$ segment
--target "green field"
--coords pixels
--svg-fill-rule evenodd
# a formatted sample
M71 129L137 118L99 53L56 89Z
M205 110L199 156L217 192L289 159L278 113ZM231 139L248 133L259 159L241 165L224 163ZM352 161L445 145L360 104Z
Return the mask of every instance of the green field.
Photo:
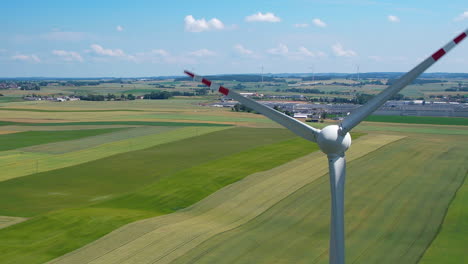
M419 140L414 138L409 138L381 148L374 153L349 164L347 189L346 212L347 263L416 263L437 232L438 227L455 192L465 178L466 165L463 161L450 158L456 155L468 156L464 152L466 145L458 147L457 142L443 141L448 145L437 149L430 139ZM328 227L329 197L327 188L329 184L326 177L322 177L276 205L256 219L241 227L214 237L180 258L178 263L185 263L196 258L197 263L270 263L274 261L294 263L328 263Z
M125 223L145 217L172 212L198 201L215 190L261 169L268 169L314 150L313 146L304 149L304 143L312 145L299 139L287 140L293 136L284 129L267 130L239 128L224 131L217 136L210 134L161 146L169 149L156 148L110 157L107 161L120 167L114 168L105 167L113 171L105 173L110 177L92 177L78 173L91 166L104 166L106 161L86 163L82 166L66 168L71 174L79 175L80 179L69 176L72 182L60 179L61 174L54 170L46 175L33 175L0 183L4 190L17 189L1 196L2 203L12 204L0 214L20 215L35 214L69 206L90 204L90 207L63 210L39 215L26 222L0 230L0 263L16 263L21 262L36 263L58 256L89 242ZM113 191L130 194L114 197L102 197L109 194ZM252 162L239 167L234 161L250 159ZM215 174L228 165L232 166L230 173ZM151 180L153 184L140 190L135 185L143 186ZM190 152L186 148L187 144L194 146L201 145ZM147 171L159 174L147 179ZM141 166L150 158L152 166ZM123 171L124 167L135 171L130 174ZM210 170L214 178L204 176ZM20 199L10 195L24 194ZM89 181L94 182L93 189L89 187ZM49 250L57 251L51 256ZM21 241L20 244L6 242ZM145 160L134 159L139 156ZM79 189L80 184L87 187ZM40 180L49 177L40 184ZM50 195L41 197L41 193ZM226 136L231 140L224 140ZM41 203L35 199L42 199ZM72 239L70 232L74 234Z
M0 210L0 215L21 216L31 216L53 210L74 206L79 206L91 203L96 200L113 197L125 193L130 192L175 173L180 170L229 155L247 149L291 138L292 134L285 130L274 129L270 130L262 129L235 128L186 139L141 150L128 152L84 163L83 164L16 178L0 183L0 203L4 204ZM146 203L141 198L133 207ZM181 184L187 180L180 180ZM186 145L193 146L187 149ZM226 137L231 139L226 141Z
M3 102L0 129L0 263L41 263L55 259L52 263L328 263L329 211L329 188L326 157L318 151L317 145L296 137L260 115L233 112L228 109L204 107L201 98L186 99L56 103L48 102ZM346 196L346 213L347 263L462 263L468 258L467 211L468 132L466 119L377 116L358 126L353 134L353 145L347 153L348 173ZM99 88L120 91L152 89L150 85L109 85ZM329 123L313 124L321 128ZM87 91L94 87L78 87Z
M113 141L106 143L107 139L103 139L97 142L90 138L93 147L83 149L77 148L76 151L66 152L66 150L73 150L76 146L76 141L68 141L69 145L59 145L52 143L55 146L45 145L38 146L33 149L15 150L0 152L0 165L4 170L0 176L0 182L10 179L46 171L53 170L93 161L99 159L126 152L140 150L159 145L205 134L226 129L228 127L157 127L153 134Z
M14 225L27 220L27 218L19 217L1 216L0 217L0 229L7 227L11 225Z
M186 211L166 217L159 217L129 225L84 248L58 259L55 263L91 263L114 263L118 262L163 263L328 263L329 197L327 171L322 155L308 156L266 173L256 174L230 187L224 189ZM444 136L435 141L433 137L409 137L381 147L376 142L365 152L357 139L354 149L361 154L349 150L348 181L346 207L347 237L347 261L351 263L416 263L437 234L438 228L453 197L466 176L466 142L460 145L456 138ZM461 235L457 245L461 250L466 239ZM385 136L374 138L382 143ZM461 216L457 216L458 221L463 221ZM368 141L373 136L366 136ZM314 163L307 163L306 158ZM459 251L462 256L467 253ZM441 143L444 147L437 147Z
M0 103L5 103L16 102L20 102L24 100L20 97L12 97L0 96Z
M132 224L116 231L104 238L59 260L58 263L88 263L88 260L94 259L99 263L111 263L123 261L147 263L157 262L166 263L176 258L211 237L241 226L264 214L270 208L308 184L322 177L328 169L326 166L317 166L317 164L326 163L326 159L319 151L270 170L251 175L247 178L217 192L186 210L162 217L153 218ZM364 156L379 147L401 138L397 136L383 136L371 137L367 136L356 141L356 148L350 152L348 159L351 161Z
M156 122L134 121L107 121L85 122L63 122L57 123L59 122L53 123L27 123L4 121L0 121L0 126L60 126L83 126L90 125L88 126L99 125L115 125L138 126L181 126L185 127L190 126L198 126L196 127L202 126L223 127L230 126L225 124L205 123L200 123L178 122Z
M468 186L467 175L465 175L465 181L464 183L457 192L449 208L446 216L437 236L422 258L419 263L424 264L431 264L444 263L451 264L466 263L467 259L468 231L468 210L466 209L468 202Z
M378 122L400 123L417 124L425 124L446 125L455 125L468 126L468 118L444 117L437 117L415 116L391 116L371 115L365 119L365 121Z
M123 128L115 128L113 129L100 129L80 130L58 131L30 131L10 134L0 135L0 151L16 149L30 146L43 144L62 141L73 140L93 136L114 132L121 130Z
M41 109L21 108L8 108L0 107L0 111L17 111L36 112L78 112L76 113L83 112L119 112L124 111L137 112L142 111L144 110L128 109L122 109L102 110L59 110Z

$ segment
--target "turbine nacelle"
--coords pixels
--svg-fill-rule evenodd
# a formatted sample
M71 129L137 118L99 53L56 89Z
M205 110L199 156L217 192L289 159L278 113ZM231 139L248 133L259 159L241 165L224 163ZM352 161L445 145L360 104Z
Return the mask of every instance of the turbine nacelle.
M322 129L318 135L317 142L320 148L325 154L330 155L334 154L339 155L343 154L349 148L351 144L351 137L349 133L346 133L343 137L340 133L341 128L337 125L329 125Z

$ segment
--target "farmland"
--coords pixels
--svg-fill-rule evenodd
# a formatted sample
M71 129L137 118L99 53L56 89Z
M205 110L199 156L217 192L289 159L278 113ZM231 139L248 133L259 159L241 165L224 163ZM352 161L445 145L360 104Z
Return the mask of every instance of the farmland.
M366 121L377 122L405 123L422 124L450 125L461 125L468 126L468 118L457 118L437 117L415 116L383 116L373 115L366 118Z
M202 106L202 98L184 99L101 102L69 102L62 104L47 102L1 102L0 139L3 148L0 152L0 225L0 263L133 263L270 263L274 261L289 263L327 263L328 257L329 186L325 158L316 145L298 138L259 115ZM385 119L365 122L355 129L353 146L347 154L349 176L346 190L347 260L351 263L445 263L446 245L452 243L453 264L466 257L466 237L458 228L466 225L467 130L465 120L459 121Z

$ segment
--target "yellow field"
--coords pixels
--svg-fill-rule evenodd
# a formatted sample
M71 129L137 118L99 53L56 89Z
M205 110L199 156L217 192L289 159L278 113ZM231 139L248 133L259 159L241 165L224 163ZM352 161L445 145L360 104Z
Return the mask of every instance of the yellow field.
M302 187L316 180L328 172L326 157L321 153L316 152L268 171L254 174L215 193L198 203L186 209L172 214L140 221L127 225L84 247L52 261L49 263L169 263L213 236L237 227L258 216L277 203ZM403 138L402 136L392 135L372 135L359 138L348 153L347 160L351 161L359 158L387 144Z
M17 131L11 130L12 131L6 130L2 131L0 131L0 135L4 134L8 134L20 132L21 131Z
M261 115L253 115L248 113L238 112L233 112L229 109L225 108L208 107L201 105L204 102L200 100L179 100L142 100L114 102L114 101L99 102L79 101L58 103L54 102L15 102L4 104L3 108L11 109L1 111L2 114L1 121L19 122L69 122L110 121L164 121L179 122L183 121L211 123L240 124L253 124L260 123L273 124L270 120ZM42 111L58 111L56 112L40 112Z

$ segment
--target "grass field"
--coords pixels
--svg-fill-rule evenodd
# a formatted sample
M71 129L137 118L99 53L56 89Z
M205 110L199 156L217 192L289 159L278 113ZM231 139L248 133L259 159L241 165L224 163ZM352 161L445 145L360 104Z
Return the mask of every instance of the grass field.
M152 134L138 137L125 139L97 145L97 146L70 152L59 154L52 154L36 152L28 152L20 150L13 150L0 152L0 165L4 170L0 176L0 182L6 180L31 174L53 170L93 161L99 159L126 152L140 150L159 145L205 134L226 129L227 127L159 127L159 129ZM44 144L40 147L50 153L53 151ZM60 152L66 147L60 147L54 150ZM74 142L70 142L69 146L73 147Z
M0 126L67 126L74 125L72 126L98 125L116 125L139 126L181 126L185 127L190 126L201 126L220 127L224 127L229 126L224 124L208 123L200 123L178 122L162 122L140 121L102 121L80 122L64 122L46 123L40 122L42 123L27 123L4 121L0 121Z
M82 130L58 131L31 131L9 134L0 135L0 151L10 150L48 143L78 139L93 136L114 132L121 130L123 128L116 128L112 129Z
M455 125L468 126L468 118L443 117L437 117L415 116L390 116L372 115L368 117L367 116L366 121L377 122L401 123L418 124L425 124L446 125Z
M329 188L325 156L317 151L316 145L298 138L259 115L232 112L227 109L203 107L201 98L168 100L145 100L114 102L69 102L62 104L47 102L1 102L3 109L0 124L0 133L9 149L0 151L0 227L0 263L41 263L71 253L55 261L59 263L169 263L326 263L328 254ZM366 122L358 126L355 131L369 134L357 139L347 154L348 174L346 210L348 263L418 263L457 263L468 258L466 247L466 182L468 131L463 120L429 119L387 119L382 122ZM116 87L120 90L153 88L148 86ZM330 123L313 124L321 128ZM448 251L454 256L447 261Z
M180 127L174 126L167 127L155 126L141 126L137 127L132 127L123 129L110 133L88 137L66 142L66 144L59 142L33 146L20 149L21 151L30 152L35 152L51 154L61 154L83 150L95 147L105 144L125 140L130 140L128 144L133 144L132 141L140 137L153 135L165 132L169 132L175 130ZM73 127L80 127L78 126L70 126Z
M70 254L52 263L129 263L133 262L146 263L168 263L187 252L209 238L245 224L268 211L268 209L306 185L322 177L327 172L328 168L319 164L326 164L326 157L318 152L311 154L270 170L251 175L247 178L217 192L186 210L174 214L141 221L124 227L88 246ZM350 151L349 160L353 160L363 156L381 146L400 138L396 136L378 136L376 137L367 137L357 140L354 151ZM232 166L226 168L227 173L236 173L237 169Z
M76 113L83 112L94 112L92 113L99 112L120 112L124 111L129 112L137 112L142 111L144 110L128 109L120 109L100 110L98 109L94 110L57 110L43 109L23 108L8 108L0 107L0 111L16 111L35 112L78 112Z
M439 225L454 194L466 175L467 164L461 159L454 158L457 154L466 158L466 144L460 146L457 141L444 138L439 142L446 144L441 148L430 138L420 139L409 138L384 147L358 160L349 163L347 190L346 213L347 263L416 263L436 234ZM212 238L180 257L176 263L328 263L328 232L329 204L328 183L325 176L303 188L274 206L266 212L248 223Z
M0 229L7 227L11 225L17 224L19 223L27 220L27 218L19 217L1 216L0 217Z
M176 211L197 201L208 195L213 191L261 169L269 169L314 150L313 145L301 139L286 140L293 135L282 129L265 130L240 128L231 129L218 133L220 138L210 134L191 139L195 142L175 142L167 145L173 151L159 149L160 155L174 155L181 158L178 163L174 158L168 157L159 158L151 155L157 149L141 151L141 157L152 157L151 161L155 168L165 169L165 173L150 186L121 197L109 197L91 202L91 206L60 210L41 214L26 222L0 230L0 263L38 263L61 255L86 244L96 239L119 226L137 219ZM129 182L134 182L137 174L128 174L120 169L121 176L114 174L107 182L114 181L109 188L123 188L130 192ZM52 205L45 209L28 208L33 201L26 203L13 199L16 204L9 207L9 214L14 213L51 210ZM39 193L48 193L50 186L65 187L49 180L41 186L34 186L36 200ZM75 199L88 195L90 191L86 188L77 189L79 182L75 181L68 187L76 192L80 191ZM22 189L25 183L13 184L29 177L22 177L17 179L1 183L0 187L7 183L11 189L15 185ZM204 145L205 153L200 153L200 147L187 154L187 145L196 146L197 142ZM88 189L100 190L98 186L103 187L102 177L91 179L96 187ZM133 161L126 160L127 167L138 161L136 153L128 153ZM238 160L252 160L245 167L237 166L234 162ZM230 173L217 174L223 167L232 168ZM43 177L29 178L32 187ZM26 196L29 191L24 189L10 194L21 192ZM140 170L151 170L152 166L142 166ZM99 198L103 195L94 193L90 198ZM127 177L125 184L118 177ZM304 144L310 144L311 148L304 148ZM206 172L211 172L213 176L207 177ZM72 203L62 199L60 203ZM241 133L236 140L235 132ZM7 194L2 199L11 199ZM64 197L58 194L55 199ZM114 156L117 160L121 161L119 156ZM236 153L236 149L245 151ZM231 139L226 142L225 136ZM82 180L83 184L90 182ZM43 202L50 199L45 197ZM70 168L71 174L75 172ZM270 133L267 138L265 133Z
M246 149L287 139L294 135L283 129L264 129L234 128L182 140L172 143L120 154L87 162L83 164L21 177L0 182L0 203L4 204L0 210L0 215L21 216L31 216L57 209L88 204L98 199L109 198L132 191L159 180L166 175L174 173L185 168L189 168L197 164L220 158ZM186 149L187 144L193 148ZM226 136L231 140L225 141ZM140 198L139 204L144 203ZM178 184L184 184L183 180Z
M467 253L468 247L468 210L465 208L468 203L468 182L466 174L464 183L457 192L449 208L447 214L436 238L426 252L419 263L424 264L433 264L444 263L451 264L466 263L468 259Z

